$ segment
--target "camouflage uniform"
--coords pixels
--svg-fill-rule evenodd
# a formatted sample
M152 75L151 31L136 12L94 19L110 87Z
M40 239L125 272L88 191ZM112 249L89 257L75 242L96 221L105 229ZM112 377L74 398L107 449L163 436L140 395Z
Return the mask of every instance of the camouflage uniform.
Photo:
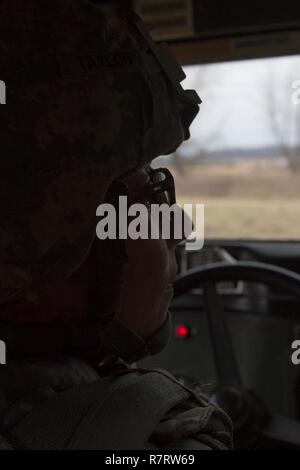
M23 441L20 445L20 436L15 437L15 430L37 406L43 405L47 407L53 397L71 388L85 384L91 384L99 380L99 375L85 363L76 359L67 359L60 363L41 362L33 364L19 363L12 363L8 365L4 374L0 376L0 385L10 399L9 406L2 418L2 427L4 434L9 438L0 437L0 450L21 449L26 447ZM208 403L199 390L195 390L188 399L169 410L150 437L147 448L154 449L212 450L225 450L232 448L231 424L227 415L220 409ZM139 372L140 376L151 371L121 365L117 373L112 373L111 378L123 374ZM163 371L157 371L174 380L171 375ZM30 436L30 427L27 432Z
M1 80L5 80L7 87L7 105L0 107L1 118L0 135L1 148L0 169L1 179L0 192L1 210L0 233L0 304L24 298L34 298L34 293L44 286L67 278L77 270L87 255L95 238L96 208L103 200L110 183L118 177L149 162L159 155L171 153L181 144L185 137L180 117L180 107L162 69L153 58L147 46L129 20L105 7L97 7L84 0L2 0L0 7L0 60ZM87 365L76 359L62 363L10 363L0 369L0 386L8 402L2 414L0 445L1 450L13 447L5 437L23 418L34 410L37 404L81 383L88 384L98 379L98 374ZM189 399L170 410L152 435L151 440L155 448L227 448L231 446L231 425L226 415L215 407Z

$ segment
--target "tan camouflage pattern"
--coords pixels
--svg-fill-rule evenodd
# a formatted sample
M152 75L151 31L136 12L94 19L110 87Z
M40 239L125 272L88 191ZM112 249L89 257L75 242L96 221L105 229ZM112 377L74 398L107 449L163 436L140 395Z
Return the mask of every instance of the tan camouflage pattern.
M0 370L0 386L9 399L9 405L4 414L0 436L0 450L7 450L11 448L5 436L40 403L69 388L83 384L87 384L99 379L97 372L84 362L76 359L67 358L59 362L40 362L36 364L12 362L6 367ZM208 403L198 387L194 392L198 400L191 397L170 410L161 421L150 438L150 442L157 449L206 450L226 450L232 448L232 424L226 413L214 405ZM131 369L125 368L125 373Z
M0 435L0 451L9 450L15 450L8 442L4 437Z
M6 366L0 369L0 391L4 394L7 399L7 405L5 410L1 409L0 450L14 450L15 446L7 440L6 432L11 429L29 413L41 402L49 399L56 394L68 389L68 388L90 383L100 378L97 372L86 363L80 360L71 358L66 358L60 362L42 361L36 363L12 361Z
M233 432L231 420L224 411L212 404L208 404L205 406L197 406L192 400L188 400L170 411L159 424L151 438L151 442L155 443L160 449L202 450L229 450L233 448Z
M110 182L127 171L160 155L172 152L183 140L183 133L173 92L159 67L154 65L144 43L128 19L112 15L110 11L81 0L0 0L0 79L5 80L7 88L7 104L0 107L0 212L0 304L25 295L47 284L65 279L77 269L85 258L95 237L97 206L101 203Z

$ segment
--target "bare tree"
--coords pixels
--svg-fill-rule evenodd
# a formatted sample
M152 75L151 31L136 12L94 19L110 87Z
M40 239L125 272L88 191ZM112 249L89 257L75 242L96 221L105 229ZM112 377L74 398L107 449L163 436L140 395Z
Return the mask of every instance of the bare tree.
M288 72L282 72L278 65L270 68L268 72L268 78L265 89L265 100L266 110L271 130L276 141L281 156L285 158L290 169L294 171L300 171L300 106L293 102L292 98L293 90L292 85L295 81L300 79L300 59L296 57L294 62L291 66Z

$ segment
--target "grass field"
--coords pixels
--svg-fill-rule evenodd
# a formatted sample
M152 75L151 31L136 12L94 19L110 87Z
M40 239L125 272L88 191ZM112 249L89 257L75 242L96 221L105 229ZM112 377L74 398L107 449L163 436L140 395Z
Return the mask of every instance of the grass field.
M173 167L171 170L175 178L177 194L177 199L180 204L189 203L203 203L205 207L205 238L278 239L300 240L300 173L293 172L286 167L263 162L256 163L250 162L243 163L185 166L183 172Z

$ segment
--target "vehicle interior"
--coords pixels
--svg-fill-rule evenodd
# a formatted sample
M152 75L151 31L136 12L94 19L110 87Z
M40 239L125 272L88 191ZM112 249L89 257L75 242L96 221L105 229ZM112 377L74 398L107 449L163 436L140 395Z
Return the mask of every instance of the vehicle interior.
M170 157L161 157L153 164L169 167L175 178L178 203L203 203L205 208L204 247L197 251L186 251L184 243L178 247L177 256L179 269L171 310L173 321L173 333L168 347L157 356L144 359L141 365L169 370L185 384L197 386L228 411L235 424L236 447L261 448L300 448L300 361L297 353L300 343L300 106L296 95L300 82L300 8L289 2L275 4L271 2L203 1L141 0L133 3L137 11L151 27L153 36L159 40L167 41L183 66L187 77L182 86L196 89L202 100L201 110L191 129L192 138Z
M182 83L183 89L195 89L202 100L200 111L190 129L191 137L171 155L159 157L152 162L153 168L165 167L172 173L175 183L177 204L201 204L204 208L204 223L195 228L194 237L205 235L202 249L187 249L185 241L176 247L178 273L174 283L174 296L171 304L172 332L168 345L162 352L139 361L137 366L150 369L162 369L170 372L184 385L201 392L228 413L234 425L234 449L300 449L300 2L274 2L270 0L222 0L126 0L148 25L155 40L168 43L174 55L183 67L186 77Z

